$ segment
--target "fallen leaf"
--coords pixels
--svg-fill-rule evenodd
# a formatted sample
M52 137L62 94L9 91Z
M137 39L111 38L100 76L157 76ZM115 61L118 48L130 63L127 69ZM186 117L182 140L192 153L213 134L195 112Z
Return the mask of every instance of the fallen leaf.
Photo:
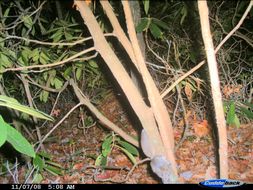
M84 164L82 163L78 163L74 165L73 168L75 170L81 170Z
M201 121L203 122L197 122L193 124L194 131L197 136L200 137L207 136L205 135L209 134L210 131L208 125L208 121L206 120Z
M97 179L101 179L99 180L104 179L108 179L113 177L118 174L116 173L118 172L114 171L109 170L102 172L102 173L97 175L97 177L96 175Z
M187 82L186 82L184 90L187 97L190 102L192 98L192 90L189 83Z

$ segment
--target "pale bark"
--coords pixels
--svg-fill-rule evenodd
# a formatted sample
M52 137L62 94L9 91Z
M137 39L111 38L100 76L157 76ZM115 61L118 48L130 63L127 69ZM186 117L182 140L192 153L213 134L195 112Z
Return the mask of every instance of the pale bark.
M120 61L106 40L97 22L95 17L92 12L89 8L84 1L74 1L77 7L89 30L94 41L94 46L104 60L108 67L111 71L113 75L116 79L127 98L131 106L138 117L143 127L144 127L150 138L154 147L156 147L156 155L164 155L165 150L162 142L160 138L158 130L156 126L156 122L153 116L152 110L146 105L140 94L138 90L132 81L125 69L122 65Z
M153 156L162 156L166 157L168 161L168 165L171 165L172 180L175 181L177 178L177 171L174 153L174 139L172 125L166 107L154 82L146 66L136 35L134 24L128 2L122 0L130 41L126 36L119 24L117 19L108 1L100 1L113 27L113 33L115 34L126 50L135 66L142 76L144 84L148 94L148 99L152 107L149 107L144 101L140 92L134 84L130 77L113 50L111 48L105 38L97 22L95 17L85 2L79 1L74 1L93 38L94 42L94 48L98 51L119 84L134 111L141 123L150 141L150 145L154 152Z
M164 145L166 149L166 156L173 166L173 171L176 176L176 165L174 153L174 141L173 130L170 118L165 105L155 84L146 66L145 61L142 55L137 38L129 5L128 1L123 1L122 3L123 5L126 19L128 30L129 35L131 43L138 66L146 88L148 94L148 98L150 102L152 110L159 128L159 131Z
M209 71L211 86L211 90L212 94L215 113L218 131L219 141L219 172L220 178L228 178L228 168L227 147L228 147L227 142L227 136L226 123L223 108L222 97L220 87L220 82L218 72L218 67L215 55L214 47L212 39L209 20L208 13L208 8L206 0L199 0L198 5L200 17L202 36L204 43L207 59Z

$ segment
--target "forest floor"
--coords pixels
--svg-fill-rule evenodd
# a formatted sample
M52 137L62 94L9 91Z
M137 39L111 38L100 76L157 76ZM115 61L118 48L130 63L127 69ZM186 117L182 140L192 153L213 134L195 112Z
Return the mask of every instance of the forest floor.
M47 152L53 156L52 161L61 165L63 169L62 175L55 176L45 171L42 172L44 179L41 183L85 183L89 184L100 183L121 183L126 177L133 165L125 154L114 148L108 160L108 166L105 171L95 167L95 159L101 152L101 145L105 137L109 132L99 125L95 125L88 128L77 126L82 116L77 109L55 130L51 136L53 138L44 144ZM198 183L206 179L217 178L217 161L216 150L213 139L213 131L206 120L198 122L190 110L187 115L189 122L189 128L187 132L187 137L176 150L176 159L181 183ZM253 123L241 125L240 128L232 127L228 127L229 149L228 147L229 165L229 179L234 179L243 181L247 183L253 183ZM100 111L112 121L129 133L133 135L137 134L129 122L126 114L115 96L111 94L101 103L99 107ZM129 178L125 183L132 183L137 184L144 183L153 184L160 183L159 179L153 175L146 161L137 167L131 174ZM174 129L174 133L176 144L180 141L185 122L181 121ZM58 109L56 108L55 117L59 119L74 105L67 104ZM0 183L7 183L12 181L11 176L0 176ZM46 127L43 133L51 129ZM25 176L21 173L25 170L20 170L20 176ZM137 160L145 159L140 156Z

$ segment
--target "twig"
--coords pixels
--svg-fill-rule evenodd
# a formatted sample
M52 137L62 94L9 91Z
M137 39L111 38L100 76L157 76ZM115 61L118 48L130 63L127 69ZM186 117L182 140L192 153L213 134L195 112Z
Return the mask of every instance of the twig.
M9 172L13 179L13 183L18 184L19 183L18 174L17 165L18 167L17 158L14 165L15 166L11 169L14 169L14 172L12 172L9 166L9 163L7 159L6 166L6 167L8 171Z
M27 184L29 182L30 177L31 177L34 171L36 169L36 174L39 171L39 167L38 166L36 167L34 166L32 167L32 170L31 170L24 183L24 184ZM37 168L37 169L36 168Z
M238 23L227 35L217 47L218 48L215 48L219 50L224 43L237 31L235 30L238 30L242 24L246 17L250 11L253 5L253 1L251 0L248 6L243 15Z
M94 180L98 182L106 182L110 181L108 182L119 183L123 183L127 182L134 171L136 167L148 161L150 161L150 158L146 158L142 160L133 165L133 167L131 169L124 178L123 180L116 180L111 178L103 179L98 179L96 173L94 176Z
M32 108L34 108L32 100L32 96L29 88L29 84L27 80L26 81L25 76L26 75L22 74L21 73L20 78L24 86L25 91L29 105ZM37 125L37 118L33 116L32 116L34 123L35 121L35 126L38 139L40 141L42 140L41 133L39 127ZM44 147L42 144L42 149L44 149Z
M51 92L56 93L60 92L65 89L67 84L69 83L67 82L66 81L62 88L58 89L54 89L46 86L41 85L36 82L28 75L26 77L30 80L28 82L46 91L47 91Z
M127 167L121 166L101 166L87 165L89 166L85 166L80 170L83 171L87 171L85 170L92 168L92 169L96 169L111 170L124 170L128 171L131 170Z
M198 64L198 65L194 67L183 75L178 78L172 85L161 94L162 99L163 98L175 87L183 80L190 75L200 68L202 66L205 64L205 61L203 61Z
M40 6L33 12L27 17L30 17L37 13L42 7L46 2L45 0L44 2L42 2ZM16 21L14 22L16 22L13 26L6 28L3 29L7 30L12 29L16 27L17 25L22 23L23 22L25 21L23 20L22 20L18 22Z
M145 32L145 42L150 52L159 60L163 63L167 71L168 70L172 70L167 61L166 61L153 50L150 46L148 41L147 32ZM169 56L168 54L167 58ZM170 46L169 47L170 49ZM169 52L169 49L168 50Z
M37 40L34 40L22 37L9 35L7 37L0 41L0 42L10 39L16 39L23 40L27 42L30 42L43 45L56 46L72 46L83 43L84 42L89 40L93 40L92 39L91 35L90 37L88 37L72 42L45 42ZM114 36L114 34L112 33L106 33L108 34L104 34L104 36Z
M178 97L180 101L182 108L183 112L183 116L185 125L182 135L181 139L180 139L175 148L176 151L181 145L187 137L187 133L189 128L189 123L187 117L186 108L185 110L184 102L182 97L180 88L177 85L176 88L178 93Z
M57 62L49 64L43 65L33 65L21 67L15 68L8 68L3 71L3 72L12 71L19 71L31 69L38 68L36 69L41 68L45 68L59 66L71 61L76 58L89 52L97 50L94 48L96 47L91 47L91 48L84 50L64 60Z
M66 81L61 89L58 90L60 90L58 94L57 95L56 99L50 113L51 116L53 112L57 103L62 92L65 90L69 83L70 82ZM40 128L44 126L48 121L46 120L40 127Z
M37 148L36 151L37 153L38 151L42 145L42 144L48 137L49 136L50 136L55 129L70 115L75 109L82 105L82 103L79 103L73 107L58 123L46 134L40 142L40 143Z
M149 159L151 158L146 158L140 161L135 164L134 165L127 175L125 181L124 179L125 182L128 181L131 175L137 166L144 163L151 160Z
M250 1L250 3L248 7L240 20L234 29L230 30L232 31L227 34L227 35L220 43L215 49L215 53L217 53L222 46L233 34L242 24L250 10L253 4L253 1ZM197 70L206 63L205 61L201 61L201 62L186 73L182 76L177 79L172 85L161 94L162 99L163 98L179 83L191 74Z
M137 147L139 147L139 145L138 141L131 136L129 135L113 123L104 116L103 116L101 112L98 111L96 107L92 105L92 104L89 100L81 91L78 87L76 83L75 83L73 79L70 79L70 86L71 84L73 88L75 93L81 104L83 104L89 108L89 109L100 121L102 123L108 128L112 130L116 133L118 134L124 139Z

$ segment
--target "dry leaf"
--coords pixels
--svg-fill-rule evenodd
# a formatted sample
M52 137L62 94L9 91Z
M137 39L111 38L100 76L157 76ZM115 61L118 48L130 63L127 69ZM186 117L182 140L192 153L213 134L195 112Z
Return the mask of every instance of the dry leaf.
M208 126L208 122L207 120L203 120L203 121L199 123L199 122L194 123L193 126L195 134L199 137L201 137L206 136L209 132L210 131Z
M190 102L192 98L192 90L190 86L192 86L187 82L186 81L184 90L187 97Z
M78 163L74 165L73 168L75 170L81 170L84 165L83 163Z
M242 85L225 85L222 90L223 93L226 98L229 98L231 94L235 93L236 94L240 93L241 91Z

